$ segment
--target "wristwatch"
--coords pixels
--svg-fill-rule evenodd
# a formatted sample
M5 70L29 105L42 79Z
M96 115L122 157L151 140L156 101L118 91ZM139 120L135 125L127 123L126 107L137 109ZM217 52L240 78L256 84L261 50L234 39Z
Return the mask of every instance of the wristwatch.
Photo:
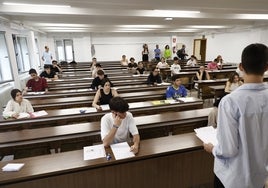
M113 125L114 128L118 129L119 127L120 126Z

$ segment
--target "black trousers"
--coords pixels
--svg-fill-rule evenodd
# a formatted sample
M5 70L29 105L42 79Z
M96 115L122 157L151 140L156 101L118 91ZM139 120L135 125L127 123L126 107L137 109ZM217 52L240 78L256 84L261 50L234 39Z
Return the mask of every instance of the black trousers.
M214 178L214 188L224 188L224 186L218 177L215 175Z

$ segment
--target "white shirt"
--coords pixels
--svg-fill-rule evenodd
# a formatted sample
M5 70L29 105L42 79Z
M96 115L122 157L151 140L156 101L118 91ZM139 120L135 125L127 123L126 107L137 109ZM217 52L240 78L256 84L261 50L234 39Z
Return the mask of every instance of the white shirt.
M169 67L168 63L164 62L163 64L160 60L160 62L158 62L157 67L160 68L165 68Z
M20 104L16 102L12 99L7 103L7 105L3 113L3 115L5 118L9 118L13 116L11 115L18 113L18 114L21 113L30 113L34 112L33 108L31 104L27 99L23 99L21 103L22 104Z
M195 66L197 64L196 60L192 60L190 59L188 60L186 65L189 66Z
M245 83L230 94L225 96L221 101L218 109L217 134L218 144L213 149L213 155L215 156L214 171L225 187L232 188L261 188L265 185L265 180L268 176L268 94L268 86L266 83L254 84L249 84Z
M175 74L179 74L179 73L181 69L180 65L178 64L172 64L170 68L171 72L171 75Z
M112 144L117 143L128 141L130 141L129 133L133 134L131 135L135 135L139 134L133 117L131 113L129 112L128 111L126 117L122 120L121 124L117 130ZM112 128L114 123L114 119L113 118L112 113L108 113L101 118L101 136L102 140L104 139L107 134L108 136L108 134Z
M52 54L49 52L44 51L43 54L43 56L42 56L44 60L44 64L48 64L52 65Z

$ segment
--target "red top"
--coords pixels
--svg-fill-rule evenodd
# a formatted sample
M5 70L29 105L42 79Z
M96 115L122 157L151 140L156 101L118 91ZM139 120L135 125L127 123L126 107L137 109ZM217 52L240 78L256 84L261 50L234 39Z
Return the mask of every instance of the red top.
M27 84L26 85L29 89L30 87L33 92L45 91L46 88L48 88L47 82L45 78L38 77L40 78L37 81L33 79L28 80Z

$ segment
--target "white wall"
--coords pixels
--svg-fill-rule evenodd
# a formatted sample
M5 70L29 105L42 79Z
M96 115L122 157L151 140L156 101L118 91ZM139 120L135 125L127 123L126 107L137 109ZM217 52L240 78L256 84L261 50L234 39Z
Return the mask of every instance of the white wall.
M268 30L266 29L254 29L252 30L247 30L249 31L231 33L221 34L215 34L206 36L207 40L207 51L206 58L207 60L211 60L215 59L218 55L222 55L223 58L225 62L238 63L240 63L241 59L241 54L244 48L248 45L252 43L263 43L267 45L268 43L268 34L267 36Z

